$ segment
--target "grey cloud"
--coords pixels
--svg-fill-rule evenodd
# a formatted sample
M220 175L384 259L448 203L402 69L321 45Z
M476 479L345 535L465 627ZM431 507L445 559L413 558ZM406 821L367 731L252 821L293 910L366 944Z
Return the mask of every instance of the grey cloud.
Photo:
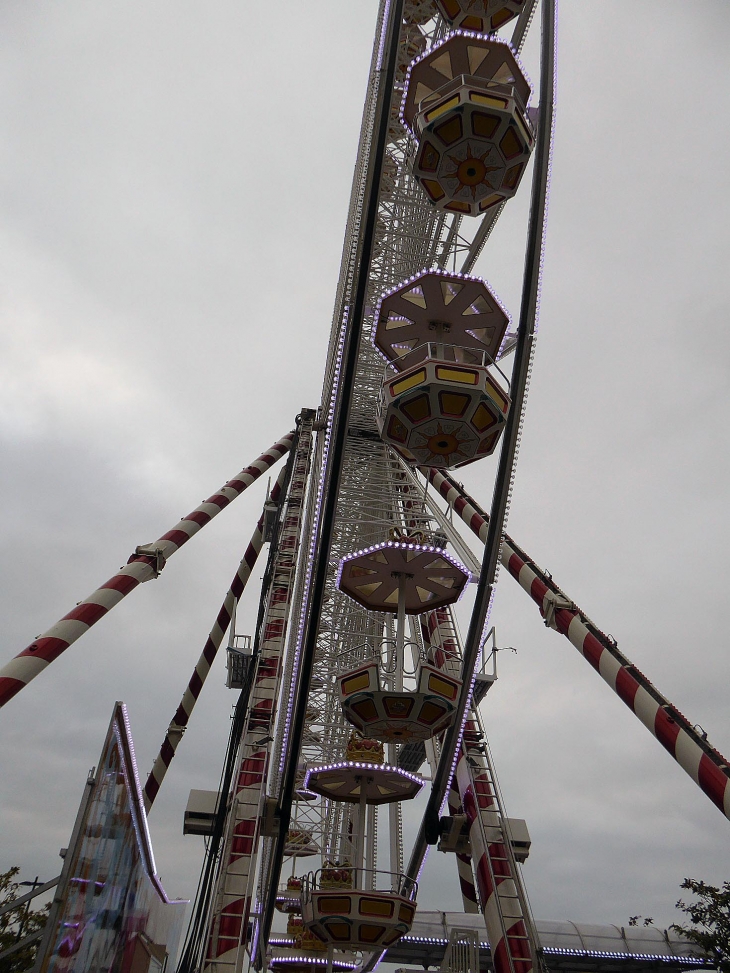
M288 429L298 408L318 404L376 5L280 2L276 24L238 4L69 2L6 3L0 11L0 305L4 358L0 391L3 653L8 658L115 571L135 545L156 537ZM558 119L538 348L509 530L670 698L729 753L725 592L727 583L728 267L727 133L730 13L723 0L590 3L562 0ZM567 642L542 626L537 611L509 577L501 578L494 614L501 642L521 651L500 661L502 675L483 709L509 812L527 818L535 844L524 874L538 917L621 923L637 911L671 923L678 884L686 874L721 881L727 822ZM95 763L114 699L128 702L142 775L147 772L258 516L265 485L257 485L175 557L159 580L142 587L3 710L0 870L18 861L28 873L51 877L57 849L66 843L87 769ZM188 788L216 786L232 704L220 665L214 672L150 820L159 869L169 893L192 896L203 846L180 833ZM514 314L518 313L527 187L509 207L478 265ZM421 904L460 908L452 861L431 852ZM488 505L493 466L485 460L458 475ZM257 596L253 583L238 618L252 628ZM525 59L536 77L533 39Z

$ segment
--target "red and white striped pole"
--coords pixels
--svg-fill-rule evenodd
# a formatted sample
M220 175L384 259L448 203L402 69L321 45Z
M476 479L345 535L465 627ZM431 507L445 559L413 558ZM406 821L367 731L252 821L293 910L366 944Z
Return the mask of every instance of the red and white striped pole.
M443 608L434 610L428 613L424 624L422 620L422 632L425 644L430 646L430 653L431 661L438 667L459 679L461 671L461 658L451 613Z
M145 812L149 813L175 753L220 646L229 628L235 607L250 577L264 543L264 513L262 513L211 631L177 710L169 725L165 739L144 787ZM287 471L284 466L270 495L270 500L276 502L280 497Z
M508 849L508 840L503 828L503 819L490 778L489 771L480 752L470 752L470 747L465 738L456 769L455 779L469 827L469 835L481 905L490 945L492 961L495 973L531 973L534 967L530 937L527 930L525 905L523 905L520 884L514 870L513 858ZM473 771L468 760L476 767Z
M421 624L424 643L429 649L429 661L445 671L458 678L461 668L461 661L450 611L443 608L429 612L425 618L421 615ZM471 854L456 853L458 875L464 909L464 913L478 913L480 909L474 879ZM448 796L449 814L464 814L455 776L453 776Z
M284 719L287 692L291 690L282 686L284 671L283 661L293 594L299 545L305 517L305 499L311 458L314 410L303 411L284 514L282 519L262 624L260 649L244 728L237 755L238 765L233 799L229 807L210 922L207 957L203 969L212 973L239 969L249 930L249 913L262 827L261 802L266 788L271 750L279 706Z
M504 830L503 816L492 781L492 771L481 745L482 736L478 722L471 711L465 722L456 772L452 777L448 798L450 814L466 814L472 854L457 854L457 867L465 913L483 911L495 973L533 973L533 952L528 927L527 903ZM429 662L458 677L461 664L459 648L451 612L447 609L435 609L421 622L424 641L429 648Z
M501 563L537 604L546 624L568 639L667 750L725 816L730 818L730 768L728 760L716 750L677 708L659 692L646 676L621 653L615 643L596 626L532 559L505 533L501 553ZM484 542L487 532L487 516L471 497L449 476L436 469L428 469L428 478L441 495L477 536Z
M457 867L464 911L466 913L474 914L480 911L474 879L471 854L456 853ZM452 780L448 798L449 811L452 816L463 814L462 804L455 777Z
M465 913L483 911L495 973L531 973L533 966L533 952L527 928L527 905L504 830L503 817L493 785L491 768L480 746L482 737L478 724L471 713L465 723L458 762L448 795L450 814L465 813L468 822L471 854L456 854L457 866ZM430 661L451 674L458 675L460 670L460 655L451 613L447 608L430 611L421 625ZM478 895L474 882L475 873Z
M138 547L129 559L126 566L33 642L0 670L0 706L4 705L137 586L157 576L167 560L195 534L275 463L290 449L294 436L292 431L284 437L215 493L155 542Z

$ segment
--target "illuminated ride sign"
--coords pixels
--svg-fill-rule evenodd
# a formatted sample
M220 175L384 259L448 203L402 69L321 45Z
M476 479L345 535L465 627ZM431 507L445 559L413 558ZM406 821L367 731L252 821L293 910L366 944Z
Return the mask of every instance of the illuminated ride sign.
M91 780L76 822L75 834L66 855L62 877L50 919L52 928L45 944L46 953L39 967L41 973L63 973L104 970L110 973L157 973L165 970L169 956L174 960L187 902L168 899L157 877L125 706L118 701L115 707L95 777Z

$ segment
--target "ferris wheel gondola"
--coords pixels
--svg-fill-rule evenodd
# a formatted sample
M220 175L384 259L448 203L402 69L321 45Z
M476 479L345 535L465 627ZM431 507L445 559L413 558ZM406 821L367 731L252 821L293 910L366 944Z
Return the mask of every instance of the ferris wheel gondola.
M504 534L534 344L551 140L555 2L543 0L539 114L531 103L532 87L515 48L495 32L517 17L514 38L523 38L534 6L531 0L382 0L321 406L298 415L296 429L153 544L139 546L125 568L24 651L0 677L0 703L12 696L138 584L160 573L166 559L285 453L290 453L173 720L144 792L147 810L155 798L227 628L231 625L229 687L238 692L220 795L202 791L206 812L189 831L209 838L201 889L180 973L237 973L247 961L256 968L368 972L396 942L405 950L416 916L419 880L428 844L456 854L465 911L481 910L495 973L529 973L541 963L538 938L517 864L525 858L505 811L475 699L483 632L499 559L538 604L546 623L569 638L729 817L728 764ZM517 330L508 338L516 356L509 378L500 368L510 317L482 278L443 269L465 252L470 267L503 205L516 194L535 155L523 297ZM472 577L447 547L456 530L442 510L437 517L420 473L426 477L485 545L469 630L462 644L451 611ZM234 608L265 541L270 545L255 636L238 652ZM493 469L493 505L488 517L444 471L489 457L502 448ZM429 778L428 804L405 865L401 806L421 793ZM291 863L291 875L281 879L283 858ZM467 215L482 221L466 231Z

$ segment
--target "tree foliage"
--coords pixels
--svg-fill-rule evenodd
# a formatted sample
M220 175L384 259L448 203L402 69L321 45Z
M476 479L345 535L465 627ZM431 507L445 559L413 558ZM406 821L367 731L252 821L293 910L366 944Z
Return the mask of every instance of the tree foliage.
M0 915L0 953L11 947L33 933L42 929L46 922L48 913L48 906L38 910L31 909L31 901ZM32 967L38 943L33 943L0 960L0 973L21 973L28 970ZM15 880L20 870L16 865L4 873L0 873L0 907L15 901L24 892Z
M724 882L721 887L712 886L701 881L686 878L680 887L693 893L697 900L688 904L680 899L675 906L688 916L692 924L688 926L673 924L670 928L705 950L715 961L717 969L725 973L730 973L730 882Z

